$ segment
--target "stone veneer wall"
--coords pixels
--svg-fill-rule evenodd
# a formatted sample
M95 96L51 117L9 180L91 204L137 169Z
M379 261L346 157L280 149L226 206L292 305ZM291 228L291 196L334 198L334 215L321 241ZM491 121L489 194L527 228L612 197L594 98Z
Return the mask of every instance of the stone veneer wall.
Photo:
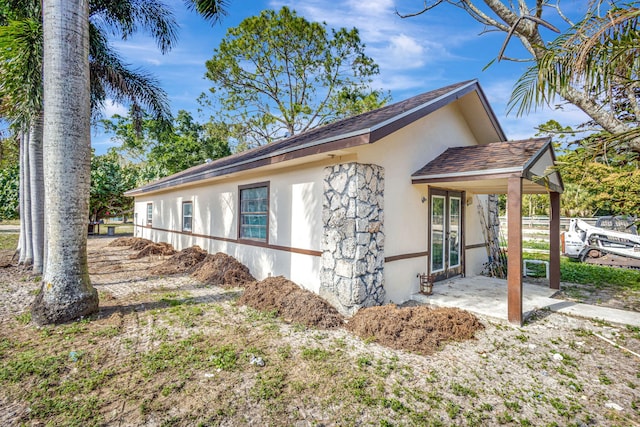
M376 165L352 163L329 166L324 169L324 192L322 218L324 230L323 232L320 286L319 294L344 314L352 315L361 307L379 305L384 302L384 241L383 218L384 184L384 169Z

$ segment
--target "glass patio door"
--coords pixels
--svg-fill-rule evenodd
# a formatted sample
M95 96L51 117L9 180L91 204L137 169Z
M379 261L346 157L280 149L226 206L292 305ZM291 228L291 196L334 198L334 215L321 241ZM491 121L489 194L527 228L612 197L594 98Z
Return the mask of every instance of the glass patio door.
M463 231L462 222L462 193L438 190L432 190L430 196L430 216L429 233L430 245L429 272L436 275L436 280L442 280L462 273L462 235Z

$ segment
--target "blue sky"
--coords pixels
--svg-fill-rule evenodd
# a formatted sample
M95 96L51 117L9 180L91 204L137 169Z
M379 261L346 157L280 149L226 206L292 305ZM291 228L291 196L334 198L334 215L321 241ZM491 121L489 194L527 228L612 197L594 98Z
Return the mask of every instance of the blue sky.
M445 4L417 17L402 19L394 13L396 9L404 13L416 12L424 4L422 0L275 0L229 1L228 14L220 24L212 25L185 8L180 0L167 0L172 7L180 27L178 44L170 53L162 55L150 38L138 35L126 41L114 40L113 45L125 60L135 67L141 67L155 75L168 93L173 113L181 109L190 111L199 122L207 121L211 112L202 109L197 100L200 94L207 91L212 85L204 77L205 61L209 59L229 28L236 26L246 17L259 14L264 9L277 9L286 5L308 20L326 22L329 27L358 28L367 53L380 66L380 73L373 82L373 87L391 93L392 101L399 101L420 93L465 80L478 79L509 139L519 139L534 136L536 126L552 118L566 125L576 125L584 121L586 116L572 106L565 106L560 110L547 108L524 117L516 117L514 112L507 116L506 105L514 83L526 68L526 64L502 61L482 70L498 55L506 34L498 32L484 32L485 28L458 8ZM92 133L92 144L98 155L116 144L96 126ZM573 18L583 15L588 2L583 0L565 0L562 4L563 12ZM506 51L507 56L522 58L526 56L515 37ZM107 103L104 114L108 117L115 113L126 115L126 106ZM549 9L544 16L564 30L553 9ZM544 35L551 40L555 34L545 30Z

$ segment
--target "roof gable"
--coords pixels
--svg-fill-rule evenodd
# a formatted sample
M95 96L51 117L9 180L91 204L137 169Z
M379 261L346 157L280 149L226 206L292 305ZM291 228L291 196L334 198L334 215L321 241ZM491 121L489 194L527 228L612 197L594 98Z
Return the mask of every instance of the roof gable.
M477 81L471 80L436 89L387 106L325 125L300 134L190 168L128 192L124 195L133 196L163 190L171 187L195 182L240 171L253 169L262 166L314 154L360 145L373 143L419 119L443 107L472 92L476 92L492 126L501 140L506 138Z

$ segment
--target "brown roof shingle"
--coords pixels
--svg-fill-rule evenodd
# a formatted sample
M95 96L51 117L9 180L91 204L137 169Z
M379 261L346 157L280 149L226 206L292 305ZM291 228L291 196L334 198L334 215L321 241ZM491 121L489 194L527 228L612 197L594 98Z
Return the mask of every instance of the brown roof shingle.
M473 91L482 92L477 81L472 80L454 84L416 96L400 102L345 119L284 139L207 163L196 166L130 191L124 194L131 196L159 190L243 170L251 169L275 161L274 158L284 153L293 153L298 152L300 156L306 155L304 149L310 146L318 147L315 152L331 151L338 145L349 146L372 143L393 132L410 122L425 116L464 95ZM498 135L504 135L503 131L487 105Z
M524 168L531 159L538 154L543 147L550 143L550 138L538 138L516 141L496 142L483 145L470 146L449 148L412 175L414 177L424 177L428 176L477 172L480 174L487 171L517 168Z

